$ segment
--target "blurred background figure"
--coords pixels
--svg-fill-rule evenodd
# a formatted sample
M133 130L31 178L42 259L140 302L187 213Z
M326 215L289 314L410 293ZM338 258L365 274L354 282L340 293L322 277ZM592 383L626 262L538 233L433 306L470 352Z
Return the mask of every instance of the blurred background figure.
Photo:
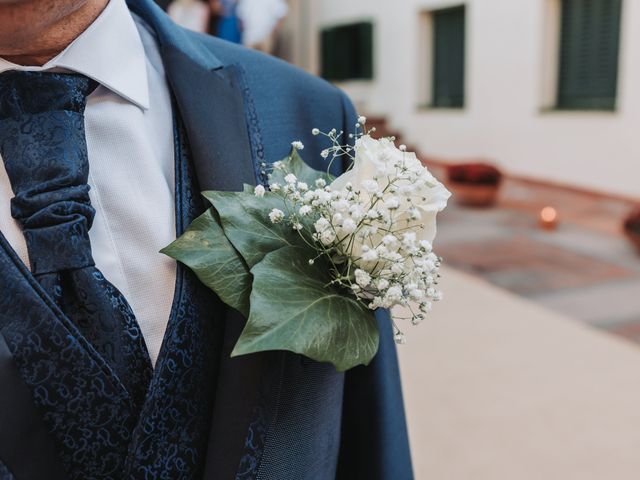
M242 43L246 46L257 49L266 53L273 53L276 41L277 33L281 23L288 13L288 4L283 0L239 0L238 5L238 15L242 23Z
M178 24L191 30L203 33L209 33L209 27L211 15L211 10L209 5L206 1L200 0L175 0L169 4L167 12L172 19Z
M238 4L237 0L208 0L212 11L212 15L208 34L209 33L231 42L236 43L241 43L242 39L242 34L240 20L237 12L238 8Z

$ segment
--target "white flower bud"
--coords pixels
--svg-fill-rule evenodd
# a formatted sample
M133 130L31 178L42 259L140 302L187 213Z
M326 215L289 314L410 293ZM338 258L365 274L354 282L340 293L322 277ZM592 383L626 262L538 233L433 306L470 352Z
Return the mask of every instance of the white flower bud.
M398 198L394 196L385 200L384 205L386 209L393 210L398 209L400 205L400 202Z
M311 213L312 209L311 207L307 205L303 205L299 210L299 214L302 216L305 216Z
M330 223L329 222L326 218L322 217L321 217L315 222L314 227L316 231L316 232L321 233L325 231L330 227Z
M323 245L328 246L332 244L335 241L336 237L335 232L331 229L327 229L323 231L322 232L320 236L320 240Z
M362 253L362 260L366 262L373 262L377 260L378 260L378 254L376 250L368 250Z
M424 291L416 288L410 291L409 294L412 300L416 301L420 301L424 296Z
M266 191L263 185L257 185L254 190L254 193L256 197L264 197L265 191Z
M368 286L371 282L371 278L369 274L365 271L361 269L356 269L355 274L356 283L361 287L364 288Z
M316 136L319 135L320 131L318 128L313 128L312 131L312 135Z
M367 212L366 216L371 219L375 219L379 218L380 214L380 212L379 211L375 209L372 209Z
M281 210L273 208L269 214L269 218L272 223L276 224L281 222L284 218L284 214Z
M357 226L355 221L350 218L346 218L343 222L341 227L343 232L348 235L348 234L352 234L356 230Z

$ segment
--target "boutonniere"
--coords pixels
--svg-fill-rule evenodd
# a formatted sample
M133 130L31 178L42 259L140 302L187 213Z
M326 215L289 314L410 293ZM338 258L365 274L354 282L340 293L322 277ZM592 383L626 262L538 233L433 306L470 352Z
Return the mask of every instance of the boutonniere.
M342 157L349 159L351 167L337 179L306 166L300 155L304 145L293 141L291 153L283 160L274 163L270 170L268 186L246 186L243 192L208 191L203 194L213 207L192 223L185 233L161 252L186 265L227 304L245 316L247 323L232 353L236 356L269 350L288 350L322 362L330 362L340 371L368 364L377 352L379 337L374 311L380 308L389 309L401 304L408 315L392 317L396 342L404 344L403 321L418 324L442 296L437 286L441 261L432 250L437 213L445 208L450 193L405 146L396 147L393 138L374 139L365 127L366 118L359 117L353 147L343 140L343 132L313 130L312 134L326 136L329 146L321 154L328 164Z

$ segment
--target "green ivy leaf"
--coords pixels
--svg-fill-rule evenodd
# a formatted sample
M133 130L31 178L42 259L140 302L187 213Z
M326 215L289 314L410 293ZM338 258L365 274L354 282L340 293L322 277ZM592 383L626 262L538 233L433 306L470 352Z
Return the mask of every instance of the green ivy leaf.
M319 262L309 266L310 251L299 247L289 246L267 254L262 261L251 269L254 279L251 297L251 312L246 326L231 355L236 356L268 350L286 350L298 353L317 361L332 363L338 371L343 371L358 365L367 365L377 352L379 339L374 313L344 292L325 285L331 280L329 267Z
M300 245L304 243L297 232L288 223L272 224L268 215L271 209L276 208L286 212L283 198L268 191L262 198L248 193L209 191L202 193L211 203L219 214L224 232L229 240L251 268L261 261L266 254L285 246Z
M326 180L328 185L332 180L333 178L327 173L315 170L306 164L301 157L297 149L293 148L290 154L282 160L285 167L283 170L275 169L272 171L270 179L270 183L278 183L281 185L285 184L284 177L287 174L292 173L296 176L298 180L307 183L311 188L315 188L314 183L317 179L322 178Z
M164 254L184 264L194 271L200 281L215 292L223 302L239 311L247 318L249 314L249 298L251 290L251 276L247 265L226 237L217 219L213 209L209 209L192 223L182 236L160 251Z

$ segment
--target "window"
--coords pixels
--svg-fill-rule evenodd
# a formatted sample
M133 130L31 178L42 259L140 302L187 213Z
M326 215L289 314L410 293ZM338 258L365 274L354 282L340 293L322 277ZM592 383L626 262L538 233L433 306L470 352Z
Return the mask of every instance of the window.
M432 15L433 21L433 75L432 86L433 90L431 103L433 107L460 108L464 106L465 95L464 91L465 75L465 6L457 7L434 11Z
M369 21L327 28L322 31L321 46L321 65L322 75L326 80L338 81L362 79L369 80L373 78L373 25Z
M619 40L620 34L620 17L622 0L561 0L561 22L557 103L557 108L566 109L614 110L617 90Z

